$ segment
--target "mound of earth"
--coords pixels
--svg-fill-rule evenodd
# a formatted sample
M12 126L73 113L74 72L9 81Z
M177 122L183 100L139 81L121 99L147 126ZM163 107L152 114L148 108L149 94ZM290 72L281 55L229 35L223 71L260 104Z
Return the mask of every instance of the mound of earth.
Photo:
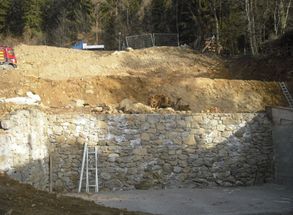
M230 61L229 69L231 73L231 78L241 80L251 80L274 81L289 81L293 82L293 56L267 56L269 57L260 58L244 57Z
M253 112L265 110L265 106L287 106L286 102L277 83L272 80L264 81L251 78L246 80L244 72L245 65L238 61L235 68L232 63L215 56L204 55L187 48L175 47L157 47L141 50L114 52L99 51L94 52L44 46L34 46L20 45L15 48L19 63L19 67L13 71L0 71L0 97L8 98L25 95L28 90L40 95L42 102L42 106L50 110L55 109L67 111L75 107L75 102L81 100L90 107L94 108L100 104L111 105L115 107L124 99L130 99L137 103L147 104L148 98L152 95L166 95L174 101L180 98L183 104L189 105L192 112L210 112L214 109L218 112ZM255 66L248 62L247 71L251 71ZM6 110L7 105L0 105L0 109Z
M277 39L263 43L260 48L263 56L258 56L257 58L247 57L243 57L230 61L229 67L232 75L234 79L249 80L256 80L279 81L286 81L291 80L291 84L293 80L293 30L287 32L281 37Z
M129 212L125 210L121 210L109 208L102 206L97 205L92 201L87 201L80 199L70 197L66 197L59 194L54 194L41 191L35 189L29 185L25 185L10 179L6 176L0 176L0 214L19 215L24 215L22 214L31 215L39 214L46 215L53 215L60 214L64 215L68 214L73 215L143 215L146 213L134 212Z

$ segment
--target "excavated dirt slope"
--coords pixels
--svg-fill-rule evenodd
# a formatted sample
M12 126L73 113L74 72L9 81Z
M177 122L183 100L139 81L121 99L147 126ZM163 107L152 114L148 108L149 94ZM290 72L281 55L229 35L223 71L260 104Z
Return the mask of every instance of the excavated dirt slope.
M21 184L4 176L0 176L0 214L7 215L75 215L141 215L148 214L137 212L130 212L123 210L114 209L101 206L97 205L93 202L69 197L64 197L60 195L52 194L34 189L32 186L28 185Z
M192 112L207 112L214 110L221 112L252 112L264 110L266 106L286 105L277 83L273 81L241 80L237 74L239 68L229 66L229 62L214 56L203 55L186 48L159 47L125 52L94 52L44 46L34 46L20 45L15 48L19 63L19 67L13 71L0 71L0 97L24 96L27 91L33 91L41 96L43 107L68 110L77 99L83 100L92 107L102 103L113 105L120 103L123 99L128 98L146 105L149 95L162 94L170 97L174 101L178 98L182 98L182 104L189 104ZM2 109L7 108L1 105Z

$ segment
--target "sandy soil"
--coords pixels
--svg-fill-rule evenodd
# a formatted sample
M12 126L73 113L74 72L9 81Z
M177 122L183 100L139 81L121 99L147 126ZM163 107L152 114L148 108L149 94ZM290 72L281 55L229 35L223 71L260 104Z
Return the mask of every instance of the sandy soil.
M23 96L29 90L41 95L43 106L52 109L56 108L67 111L77 99L83 100L93 107L102 103L113 105L119 104L123 99L128 98L146 105L149 96L156 94L163 94L174 100L181 98L184 104L189 104L192 112L207 112L214 110L221 112L250 112L263 111L266 106L280 106L286 104L278 85L274 80L263 81L251 79L252 75L249 80L240 80L245 78L243 62L233 63L215 56L202 55L189 49L168 47L152 48L127 52L94 52L44 46L32 46L20 45L15 48L19 63L18 69L11 71L1 71L0 88L0 97L6 97ZM248 74L254 74L255 66L246 66ZM245 61L245 65L250 65L249 61ZM6 109L0 104L0 109Z
M153 74L159 73L168 74L176 73L181 74L191 74L202 77L205 75L212 75L210 78L216 77L217 75L223 77L224 73L223 66L223 62L218 58L213 58L203 55L194 53L191 49L168 47L159 47L127 52L113 52L97 51L95 52L44 46L34 46L20 45L14 48L18 57L20 73L25 76L30 76L53 80L65 80L73 78L84 78L90 76L132 76L147 75L150 79ZM227 70L225 75L228 77Z

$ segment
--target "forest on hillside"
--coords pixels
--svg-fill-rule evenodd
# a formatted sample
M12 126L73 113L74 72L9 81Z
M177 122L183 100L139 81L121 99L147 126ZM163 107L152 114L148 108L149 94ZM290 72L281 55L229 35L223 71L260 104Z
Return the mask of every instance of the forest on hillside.
M118 49L119 37L145 33L178 33L180 37L180 44L187 44L194 48L201 48L205 39L214 35L217 42L232 54L239 54L248 53L258 56L261 44L280 37L287 31L293 28L293 0L0 0L0 38L16 38L23 42L31 44L42 44L66 47L70 46L80 39L92 43L105 44L107 49Z

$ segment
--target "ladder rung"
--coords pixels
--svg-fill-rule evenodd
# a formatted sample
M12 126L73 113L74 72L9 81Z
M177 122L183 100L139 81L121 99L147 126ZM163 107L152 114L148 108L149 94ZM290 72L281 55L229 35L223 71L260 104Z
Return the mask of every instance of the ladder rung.
M85 142L84 148L84 152L83 156L82 165L80 176L80 181L79 185L78 192L81 192L83 179L84 180L86 180L86 191L89 192L89 187L94 187L96 192L98 192L99 188L98 181L98 174L97 176L98 170L97 164L98 158L98 154L97 147L89 147ZM88 184L91 179L91 182L94 178L95 180L96 185L90 184ZM95 164L94 164L89 160L91 160L93 159L95 160ZM89 174L90 171L94 171L96 172L92 172ZM95 155L90 157L89 155ZM87 177L84 177L84 173L85 171L85 176ZM95 168L92 167L95 166ZM85 166L86 164L86 168Z
M290 107L293 107L293 99L285 83L286 82L279 82L279 84L284 95L285 96L288 103Z

